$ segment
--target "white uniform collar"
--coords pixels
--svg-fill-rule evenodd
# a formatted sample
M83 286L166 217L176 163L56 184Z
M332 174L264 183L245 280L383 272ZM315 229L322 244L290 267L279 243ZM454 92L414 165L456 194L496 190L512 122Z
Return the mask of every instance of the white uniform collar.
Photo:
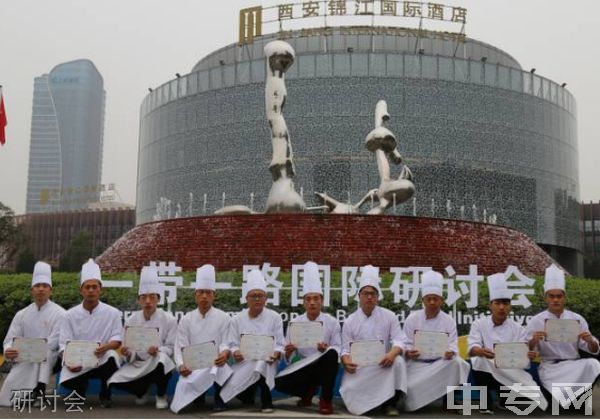
M266 307L263 307L261 311L256 317L252 317L250 314L250 311L248 307L246 310L247 317L251 320L254 320L259 319L264 315L267 309Z
M567 313L567 309L565 308L561 314L562 315L558 316L553 313L547 309L546 311L549 317L557 319L563 319L566 313Z
M502 324L498 325L494 324L491 313L488 317L488 321L491 328L500 327L506 325L510 318L510 316L506 318Z
M86 309L83 305L83 301L80 305L82 311L88 314L92 315L98 312L103 305L104 305L102 301L99 301L98 305L94 308L93 308L91 312Z
M368 315L363 311L362 307L359 307L360 312L363 316L366 320L367 319L374 315L376 311L377 311L379 306L377 305L376 304L370 316L366 316Z
M307 320L307 321L312 322L320 321L322 317L323 313L324 312L320 311L319 314L314 321L311 321L308 317L307 313L305 311L304 315Z
M52 301L49 299L41 306L39 308L36 302L32 302L32 304L35 308L36 310L40 312L45 309L49 307L49 305L48 304Z
M422 311L422 317L424 321L433 320L438 318L443 312L443 310L441 308L438 312L435 317L431 318L427 318L427 316L425 308L424 308L420 311Z
M157 318L158 315L161 308L159 308L157 307L153 314L149 317L151 318L147 320L147 321L151 321ZM144 321L146 321L145 314L144 316L143 308L141 311L141 315Z
M204 319L205 318L210 315L213 310L213 306L211 304L211 306L207 312L203 315L198 307L196 309L197 312L200 317Z

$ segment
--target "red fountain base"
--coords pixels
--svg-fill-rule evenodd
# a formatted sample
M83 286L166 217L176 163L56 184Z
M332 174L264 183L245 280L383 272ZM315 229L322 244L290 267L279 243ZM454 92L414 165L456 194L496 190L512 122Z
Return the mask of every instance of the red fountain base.
M464 221L418 217L308 214L278 214L274 215L211 216L174 219L138 225L123 236L96 260L105 272L137 272L151 261L174 261L185 271L193 271L202 264L211 263L220 271L240 271L244 264L261 264L268 262L289 271L292 265L312 260L320 264L330 264L333 270L345 266L359 266L370 264L387 270L391 267L430 266L439 271L450 265L458 272L468 272L469 264L477 264L480 275L506 271L507 265L515 265L524 273L540 275L553 260L531 239L523 233L507 227Z

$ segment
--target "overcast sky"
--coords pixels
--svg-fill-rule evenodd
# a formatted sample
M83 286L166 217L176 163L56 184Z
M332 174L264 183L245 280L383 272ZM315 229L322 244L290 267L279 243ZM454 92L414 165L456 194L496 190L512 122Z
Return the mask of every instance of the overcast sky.
M123 201L134 204L135 198L139 118L139 107L149 87L155 87L173 78L175 73L188 73L197 61L214 50L236 41L239 9L261 4L258 0L0 0L0 83L3 87L8 121L6 145L0 149L0 200L22 214L25 208L33 84L34 77L47 73L58 63L84 58L92 60L102 74L107 95L104 144L103 183L116 183ZM600 0L441 0L433 2L466 7L468 11L467 36L489 43L511 54L526 69L536 67L537 73L558 83L567 82L578 103L578 120L581 199L600 201L599 127L600 73ZM282 0L263 0L265 6L289 2Z

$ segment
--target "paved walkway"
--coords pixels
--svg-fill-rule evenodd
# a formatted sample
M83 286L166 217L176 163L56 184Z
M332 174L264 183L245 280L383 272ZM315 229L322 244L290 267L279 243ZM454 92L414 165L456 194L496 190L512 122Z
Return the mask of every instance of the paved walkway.
M336 414L329 416L320 416L316 404L309 408L296 408L296 398L287 398L274 401L275 412L271 414L262 414L258 408L244 407L236 400L229 403L227 411L219 412L213 412L210 407L212 407L212 398L208 396L206 407L189 407L178 414L174 414L169 410L155 410L153 401L144 406L135 406L132 396L117 395L113 397L113 408L105 409L100 406L96 395L78 405L65 403L61 396L57 398L56 407L48 406L43 411L38 407L34 407L29 404L24 404L20 411L9 407L0 407L0 418L212 418L216 419L227 418L369 418L354 416L347 412L340 399L334 400ZM481 416L476 409L471 416L462 415L457 411L448 411L438 402L416 412L410 413L401 413L399 418L463 418L467 417L476 418L520 418L511 412L499 411L492 415ZM593 404L594 418L599 418L600 412L600 387L596 386L593 391ZM536 411L527 417L548 418L558 418L547 412ZM561 414L560 418L569 417L579 417L575 414ZM383 413L373 413L372 417L381 417ZM319 403L316 397L313 402Z

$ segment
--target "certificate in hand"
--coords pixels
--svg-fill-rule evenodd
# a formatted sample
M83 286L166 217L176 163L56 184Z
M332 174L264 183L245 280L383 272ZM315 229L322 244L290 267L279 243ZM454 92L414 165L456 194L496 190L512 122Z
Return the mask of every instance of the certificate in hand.
M269 360L274 352L274 337L270 336L247 334L241 334L240 351L245 360Z
M356 341L350 343L350 354L352 362L356 364L360 367L378 365L381 361L385 354L385 348L383 340L366 340L364 341Z
M322 321L316 321L312 322L292 322L289 324L290 332L290 340L292 344L299 348L317 348L317 344L323 342L324 338L324 331Z
M98 364L98 358L94 352L99 346L100 342L90 341L79 341L76 340L72 341L68 341L64 353L63 360L63 364L70 367L95 368Z
M215 341L206 342L192 345L183 348L183 363L188 369L193 370L208 368L214 366L214 362L217 357L217 347Z
M546 340L550 341L566 343L577 343L581 328L578 320L566 319L546 319L545 324Z
M137 352L146 352L151 346L160 347L160 342L159 329L155 327L147 327L127 326L125 330L124 346Z
M18 352L18 356L15 362L30 363L38 363L45 362L47 358L48 347L46 338L27 338L15 337L13 340L13 346Z
M496 367L500 369L528 369L530 365L530 360L528 357L529 346L523 342L511 342L509 343L498 343L494 344L494 355L495 353L494 362Z
M414 348L420 352L419 359L426 360L433 360L443 358L445 354L449 349L448 338L448 334L444 332L436 332L417 330L414 336Z

